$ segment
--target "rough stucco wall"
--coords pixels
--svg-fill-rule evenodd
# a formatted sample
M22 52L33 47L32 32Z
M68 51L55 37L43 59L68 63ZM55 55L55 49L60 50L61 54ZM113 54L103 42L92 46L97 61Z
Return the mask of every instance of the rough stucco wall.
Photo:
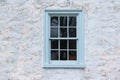
M0 0L0 80L120 80L120 26L120 0ZM43 32L42 28L43 24L42 22L43 20L43 16L42 11L47 8L62 9L68 9L66 8L75 9L79 9L83 8L85 11L85 60L86 68L84 69L44 69L40 66L42 66L43 42Z

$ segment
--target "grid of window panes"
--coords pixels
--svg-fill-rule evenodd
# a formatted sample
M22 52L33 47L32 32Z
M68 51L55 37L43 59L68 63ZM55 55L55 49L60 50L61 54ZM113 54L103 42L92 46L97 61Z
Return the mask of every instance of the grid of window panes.
M51 49L50 47L51 51L50 53L51 57L51 60L77 60L77 40L76 36L77 32L76 28L77 24L77 20L75 19L78 18L74 15L66 16L62 15L60 16L51 16L50 19L50 41Z

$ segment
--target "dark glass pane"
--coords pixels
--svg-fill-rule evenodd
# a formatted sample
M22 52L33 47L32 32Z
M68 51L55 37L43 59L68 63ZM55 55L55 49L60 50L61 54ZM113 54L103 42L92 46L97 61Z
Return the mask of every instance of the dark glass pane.
M67 49L67 40L60 40L60 49Z
M69 37L76 37L76 28L69 28Z
M51 40L51 49L58 49L58 40Z
M51 26L58 26L58 17L56 16L52 17L51 18Z
M76 52L77 51L69 51L69 60L76 60L77 59Z
M51 51L51 60L58 60L58 51Z
M60 28L60 37L67 37L67 28Z
M69 40L69 49L76 49L76 40Z
M67 26L67 17L60 17L60 26Z
M60 60L67 60L67 51L60 51Z
M51 37L58 37L58 28L51 28Z
M70 16L69 19L69 26L76 26L76 16Z

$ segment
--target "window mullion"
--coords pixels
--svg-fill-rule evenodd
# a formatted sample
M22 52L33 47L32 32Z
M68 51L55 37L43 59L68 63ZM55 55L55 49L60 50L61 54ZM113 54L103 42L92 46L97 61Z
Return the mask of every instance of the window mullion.
M69 38L69 16L67 16L67 38Z
M70 38L69 37L69 16L67 16L67 38ZM69 40L67 39L67 60L69 60Z
M69 40L67 40L67 60L69 60Z
M60 16L58 16L58 40L59 38L58 43L58 60L60 60L60 38L59 40L60 36Z

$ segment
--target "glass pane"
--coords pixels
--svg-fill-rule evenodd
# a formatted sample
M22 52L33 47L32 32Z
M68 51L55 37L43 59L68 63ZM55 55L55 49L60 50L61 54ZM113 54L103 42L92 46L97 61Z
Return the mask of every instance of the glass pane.
M58 60L58 51L51 51L51 60Z
M67 28L60 28L60 37L67 37Z
M51 28L51 37L58 37L58 28Z
M60 51L60 60L67 60L67 51Z
M76 16L70 16L69 19L69 26L76 26Z
M60 26L67 26L67 17L63 17L65 16L61 17L60 18Z
M69 37L76 37L76 28L69 28Z
M69 60L76 60L77 59L76 52L77 51L69 51Z
M58 49L58 40L51 40L51 49Z
M53 16L52 18L51 16L51 26L58 26L58 17L57 16Z
M69 40L69 49L76 49L76 40Z
M60 40L60 49L67 49L67 40Z

